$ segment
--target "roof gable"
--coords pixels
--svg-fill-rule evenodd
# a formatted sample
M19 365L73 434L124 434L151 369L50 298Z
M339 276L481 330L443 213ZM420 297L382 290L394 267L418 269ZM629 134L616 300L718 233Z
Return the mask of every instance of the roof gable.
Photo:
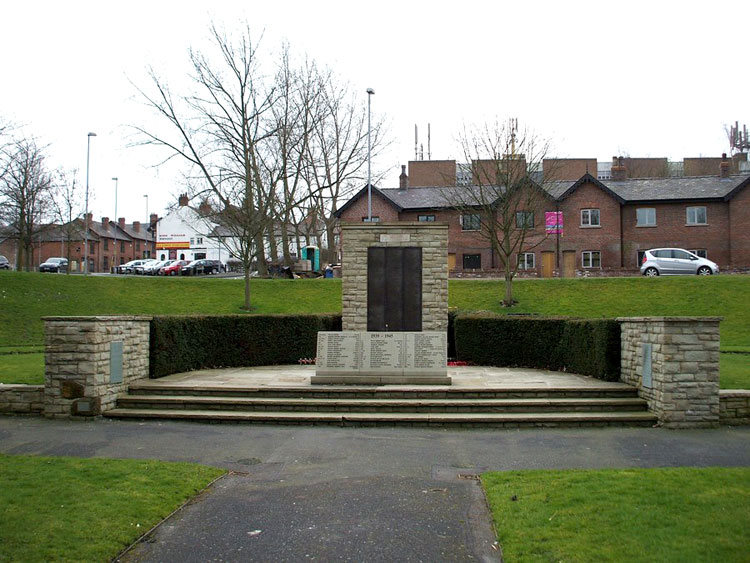
M343 213L354 205L359 199L367 194L368 190L366 185L353 196L341 207L334 212L334 217L340 218ZM383 198L383 200L392 205L400 212L404 210L398 204L384 194L385 190L381 190L372 185L371 186L372 195L378 195ZM390 192L394 190L386 190Z

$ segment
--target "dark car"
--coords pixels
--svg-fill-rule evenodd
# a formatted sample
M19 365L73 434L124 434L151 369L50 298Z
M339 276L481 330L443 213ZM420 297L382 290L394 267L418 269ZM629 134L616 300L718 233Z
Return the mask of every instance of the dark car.
M0 255L0 269L4 269L9 270L10 268L10 264L8 260L5 256Z
M58 257L53 257L39 265L39 272L66 272L68 267L68 262L66 258Z
M181 271L182 275L192 275L205 274L220 273L222 269L222 265L220 261L216 260L200 259L201 260L196 260L183 267Z

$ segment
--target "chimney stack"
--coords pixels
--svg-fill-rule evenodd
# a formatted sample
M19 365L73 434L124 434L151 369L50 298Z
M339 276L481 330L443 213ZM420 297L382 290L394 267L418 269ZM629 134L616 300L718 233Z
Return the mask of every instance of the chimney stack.
M107 217L102 217L101 221L103 226L106 230L109 230L109 218Z
M720 171L719 176L722 178L728 178L730 174L730 162L728 161L726 153L722 153L722 160L720 163Z
M611 169L611 178L616 181L621 180L627 179L627 170L624 163L624 158L621 156L617 157L613 157L613 161Z
M120 217L122 218L118 218L118 224L120 228L124 230L126 221L124 217Z
M399 188L401 190L407 190L408 188L408 176L406 173L406 165L401 165L402 171L399 177L399 183L400 181Z
M158 219L158 215L154 213L150 214L150 225L152 226L157 223Z
M139 221L134 221L133 224L133 230L136 232L140 232L140 228L141 224Z
M183 207L188 205L189 201L189 199L186 193L182 193L184 194L180 194L178 201L180 207Z

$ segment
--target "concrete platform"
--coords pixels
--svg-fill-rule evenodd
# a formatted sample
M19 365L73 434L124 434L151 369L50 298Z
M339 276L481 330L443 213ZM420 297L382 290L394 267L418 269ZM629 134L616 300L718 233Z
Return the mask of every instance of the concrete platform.
M515 368L481 367L448 367L448 375L452 380L452 386L436 386L420 385L415 387L425 390L432 388L475 389L588 389L599 388L615 390L632 388L621 382L607 382L583 375L543 370ZM288 388L309 387L320 389L326 386L320 385L311 386L310 380L315 373L315 367L308 365L288 365L284 366L271 366L202 370L172 375L157 379L137 382L139 387L157 386L192 387L263 388ZM404 388L404 385L379 385L372 388Z

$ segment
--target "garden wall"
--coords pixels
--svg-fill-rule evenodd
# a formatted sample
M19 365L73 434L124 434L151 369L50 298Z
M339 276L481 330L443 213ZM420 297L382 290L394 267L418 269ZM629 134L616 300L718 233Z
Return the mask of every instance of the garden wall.
M0 414L31 415L38 415L43 412L44 386L36 385L12 384L0 384Z
M732 426L741 425L750 425L750 390L722 390L719 392L720 410L720 424Z
M718 426L720 419L719 382L719 317L635 317L617 319L622 325L622 341L621 380L636 387L640 396L648 402L649 410L658 416L661 425L672 428L701 428Z

